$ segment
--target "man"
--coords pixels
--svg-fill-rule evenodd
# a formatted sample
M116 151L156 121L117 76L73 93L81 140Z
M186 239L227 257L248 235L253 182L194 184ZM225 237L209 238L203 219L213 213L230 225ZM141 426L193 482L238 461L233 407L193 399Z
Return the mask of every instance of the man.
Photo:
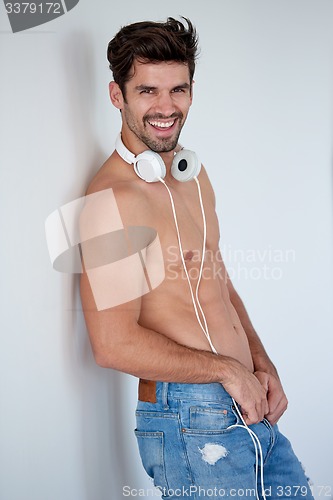
M277 373L252 325L242 302L229 279L219 251L219 229L215 211L213 190L203 166L198 176L207 226L206 246L203 254L204 223L195 181L180 182L172 176L171 167L175 154L180 148L178 139L191 105L193 96L193 78L197 46L196 32L190 21L181 22L169 17L166 23L142 22L123 27L108 45L108 57L114 78L109 87L111 102L122 113L121 137L124 147L136 156L148 149L159 154L165 163L166 174L162 182L144 182L121 154L115 150L91 182L87 194L112 192L116 215L110 213L110 219L118 217L122 228L151 228L141 245L148 249L157 234L163 258L164 278L161 284L126 301L105 300L99 308L100 290L105 297L123 283L126 268L118 267L117 280L103 274L103 265L95 276L88 271L82 276L81 293L86 321L96 362L101 366L123 371L140 378L136 433L143 465L165 498L188 498L244 496L246 491L258 491L264 498L263 483L256 475L257 460L254 432L259 439L266 493L271 498L290 497L290 488L295 498L313 498L302 468L289 443L279 432L276 423L287 408L287 400ZM108 211L97 203L83 222L96 227ZM131 279L139 290L150 264L147 257L144 273L134 272ZM194 298L202 259L203 268L198 293ZM178 223L182 246L180 246L175 224ZM190 282L185 278L184 262Z

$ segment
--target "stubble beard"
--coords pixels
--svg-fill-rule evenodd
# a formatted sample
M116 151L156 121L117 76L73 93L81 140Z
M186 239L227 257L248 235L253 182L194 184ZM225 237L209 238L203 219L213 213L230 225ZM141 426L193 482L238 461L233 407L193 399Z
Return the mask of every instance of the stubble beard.
M125 106L124 113L124 117L129 128L136 136L139 140L145 144L149 150L158 153L170 152L176 148L181 131L185 122L183 113L179 112L173 114L169 117L164 117L161 115L145 115L142 120L144 125L140 128L138 124L133 118L133 117L129 111ZM167 118L171 119L176 118L178 124L178 128L176 132L172 137L155 139L149 136L147 129L148 121L152 121L160 119L165 119Z

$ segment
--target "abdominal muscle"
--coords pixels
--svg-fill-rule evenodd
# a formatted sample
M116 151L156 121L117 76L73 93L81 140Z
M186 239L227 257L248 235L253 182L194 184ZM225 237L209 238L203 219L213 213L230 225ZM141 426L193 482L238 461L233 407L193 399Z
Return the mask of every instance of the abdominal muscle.
M179 274L178 278L170 280L167 276L163 283L156 289L143 297L139 322L142 326L156 331L183 345L197 349L210 351L211 348L203 330L200 326L196 316L187 280ZM202 279L199 290L199 300L204 312L212 344L218 353L236 359L253 372L253 365L252 358L247 337L236 312L230 300L228 290L224 282L212 277L208 279ZM198 309L202 325L204 324L199 308ZM192 283L194 297L196 283Z

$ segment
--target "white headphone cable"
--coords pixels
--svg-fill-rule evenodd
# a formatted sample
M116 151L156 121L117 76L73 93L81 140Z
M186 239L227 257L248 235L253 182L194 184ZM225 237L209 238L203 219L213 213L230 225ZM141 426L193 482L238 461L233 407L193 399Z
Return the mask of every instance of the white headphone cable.
M237 428L242 428L246 430L249 434L251 438L254 445L255 450L256 462L255 474L256 480L256 496L257 500L259 500L258 493L258 469L259 466L258 451L259 448L259 452L261 467L260 476L261 484L261 488L263 500L266 500L265 490L264 486L263 459L262 447L260 441L258 437L253 430L249 428L244 419L239 409L237 404L232 397L236 411L244 425L236 424L232 425L228 427L228 429Z
M169 195L173 214L177 235L178 242L180 253L182 263L189 287L192 301L196 316L198 322L203 332L207 338L210 346L213 352L217 353L212 343L209 335L202 324L198 311L193 292L190 279L188 273L185 262L183 254L183 249L179 229L177 217L173 199L172 194L169 188L163 179L159 178L160 182L162 182L166 189Z
M213 351L216 354L218 354L211 341L207 323L205 315L203 310L198 296L200 283L201 281L204 263L206 249L207 231L207 227L206 220L201 191L200 184L196 176L194 179L197 185L199 199L202 216L203 224L203 235L202 254L199 275L196 288L196 299L202 316L204 321L207 337L208 338Z

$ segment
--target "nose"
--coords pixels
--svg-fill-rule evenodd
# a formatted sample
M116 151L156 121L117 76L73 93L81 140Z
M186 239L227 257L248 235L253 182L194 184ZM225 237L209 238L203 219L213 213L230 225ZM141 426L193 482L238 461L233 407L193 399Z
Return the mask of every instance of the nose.
M156 104L156 112L163 114L163 116L168 117L174 113L176 109L172 96L167 90L166 92L162 92L158 94Z

